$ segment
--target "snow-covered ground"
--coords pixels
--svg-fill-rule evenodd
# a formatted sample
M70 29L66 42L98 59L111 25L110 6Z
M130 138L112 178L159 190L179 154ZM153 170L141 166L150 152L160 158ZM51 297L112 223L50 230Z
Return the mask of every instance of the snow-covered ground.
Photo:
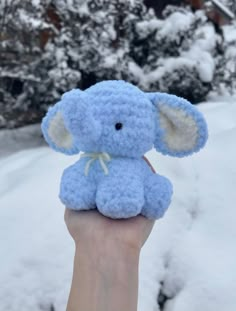
M142 252L140 266L139 311L160 311L157 302L159 297L164 311L236 311L236 303L236 191L236 104L232 102L213 102L199 106L208 121L210 134L209 141L205 149L191 158L179 159L162 156L153 151L149 152L148 156L158 172L170 178L174 185L175 192L172 204L165 217L157 222L151 235ZM1 159L0 166L0 311L26 311L51 310L64 311L71 281L73 257L73 244L63 222L64 209L57 197L60 177L63 169L75 161L77 157L68 157L55 153L45 146L35 149L22 151Z
M39 124L35 124L37 125L30 125L19 128L13 129L4 129L0 130L0 158L11 154L14 152L21 150L23 148L25 149L37 147L42 145L46 145L42 135L41 129Z

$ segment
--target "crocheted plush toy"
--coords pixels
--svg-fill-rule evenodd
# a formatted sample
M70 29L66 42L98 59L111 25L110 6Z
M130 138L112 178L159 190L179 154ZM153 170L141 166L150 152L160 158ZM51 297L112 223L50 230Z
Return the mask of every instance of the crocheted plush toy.
M76 210L87 210L97 208L103 215L113 218L128 218L139 214L155 219L162 217L170 203L172 194L172 185L168 179L153 172L141 156L154 146L156 150L166 155L177 157L184 157L198 151L203 147L207 139L207 126L202 114L186 100L173 95L162 93L145 93L132 84L122 81L103 81L83 91L75 89L64 94L59 102L49 110L42 123L42 130L47 143L55 150L69 155L84 152L76 163L65 170L62 177L59 196L61 200L68 208Z

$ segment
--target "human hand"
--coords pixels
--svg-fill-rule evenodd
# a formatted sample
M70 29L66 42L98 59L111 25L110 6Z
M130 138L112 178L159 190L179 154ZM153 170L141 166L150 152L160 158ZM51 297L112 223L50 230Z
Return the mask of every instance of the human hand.
M65 213L65 222L70 233L75 242L76 245L86 243L92 243L93 245L97 245L101 243L109 243L128 247L139 251L147 239L151 231L155 221L146 218L141 215L127 219L121 219L115 220L104 216L96 210L84 211L74 211L66 208ZM154 172L153 168L146 158L144 159Z
M75 250L74 269L70 294L67 307L67 311L107 311L111 310L116 311L122 310L133 311L137 311L138 279L138 270L140 250L151 232L154 223L155 222L140 215L129 219L123 219L115 220L101 215L97 210L83 211L77 212L66 208L65 215L65 222L70 233L75 242Z
M107 311L111 310L115 311L122 310L137 311L138 284L138 272L139 256L141 248L147 239L155 222L140 215L129 219L119 219L115 220L104 216L96 210L84 211L74 211L66 208L65 213L65 222L70 233L75 242L75 250L74 268L71 289L67 307L67 311ZM149 165L151 164L144 158Z
M65 222L70 233L75 242L76 246L85 243L89 243L96 245L103 243L114 243L121 246L126 246L133 249L140 250L147 239L153 227L154 221L146 218L140 215L129 219L121 219L115 220L101 215L97 210L83 211L74 211L66 208L65 213Z

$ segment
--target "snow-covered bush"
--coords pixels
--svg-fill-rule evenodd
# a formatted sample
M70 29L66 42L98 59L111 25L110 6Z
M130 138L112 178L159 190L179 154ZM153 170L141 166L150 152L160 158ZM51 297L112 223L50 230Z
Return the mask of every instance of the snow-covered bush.
M81 72L81 82L79 86L84 89L93 83L105 79L121 79L126 78L128 59L128 55L130 47L129 37L133 27L132 27L136 20L140 19L141 13L144 9L144 6L140 0L136 1L118 0L89 0L85 1L78 1L78 6L69 7L66 5L63 9L63 3L60 9L62 21L63 36L59 35L55 41L57 47L59 41L64 48L71 64Z
M13 127L28 123L40 121L48 106L55 103L64 91L77 87L84 89L101 80L114 79L124 79L136 84L147 91L160 91L169 92L185 97L194 103L204 100L212 88L219 84L220 79L232 79L226 77L226 73L221 73L220 67L221 57L217 52L219 45L219 38L213 26L202 11L193 12L187 7L168 6L164 13L164 19L159 20L152 9L148 11L142 0L36 0L32 1L8 0L0 0L0 127ZM226 58L232 58L233 48L228 50ZM215 83L216 75L218 79Z
M0 72L0 108L2 112L0 126L12 127L40 120L48 105L56 102L64 91L80 86L83 89L100 80L107 79L128 79L127 71L129 55L129 38L135 21L140 19L146 10L141 0L130 1L122 0L59 0L55 1L45 0L26 1L14 0L0 0L0 23L2 27L0 35L0 53L1 57Z
M218 55L218 59L215 78L214 81L214 92L218 94L223 94L234 95L236 92L236 23L232 23L234 24L223 26L223 43L220 51L220 55Z
M37 1L21 1L17 0L13 1L1 1L0 16L1 25L0 52L1 59L0 68L0 107L3 114L3 118L8 120L7 126L12 127L26 123L33 122L41 116L39 102L41 105L39 90L47 88L46 77L49 68L43 68L43 59L45 55L42 44L43 36L54 32L53 25L42 18L45 11L42 6L38 5ZM42 64L39 66L39 61Z
M145 21L140 22L136 24L134 43L131 47L133 50L132 54L136 62L143 70L145 78L142 82L147 90L153 91L157 89L161 91L174 93L174 94L185 97L195 103L203 100L211 89L215 70L215 63L214 56L216 52L217 35L212 24L208 22L205 15L200 11L194 14L187 8L181 8L178 10L168 9L165 20L157 20L154 16Z

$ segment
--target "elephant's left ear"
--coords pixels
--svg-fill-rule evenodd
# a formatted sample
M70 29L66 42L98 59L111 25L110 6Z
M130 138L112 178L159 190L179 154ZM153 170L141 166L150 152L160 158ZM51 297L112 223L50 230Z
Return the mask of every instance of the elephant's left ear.
M67 127L65 122L66 116L70 111L72 103L78 99L80 95L81 91L77 89L75 89L66 93L62 96L61 100L52 107L50 107L45 117L43 118L41 126L42 132L46 141L53 150L66 154L71 155L79 153L79 151L76 145L75 139Z
M207 126L203 116L191 103L184 99L176 96L163 93L146 93L154 105L156 128L154 147L161 153L177 157L184 157L200 150L205 144L208 137Z

